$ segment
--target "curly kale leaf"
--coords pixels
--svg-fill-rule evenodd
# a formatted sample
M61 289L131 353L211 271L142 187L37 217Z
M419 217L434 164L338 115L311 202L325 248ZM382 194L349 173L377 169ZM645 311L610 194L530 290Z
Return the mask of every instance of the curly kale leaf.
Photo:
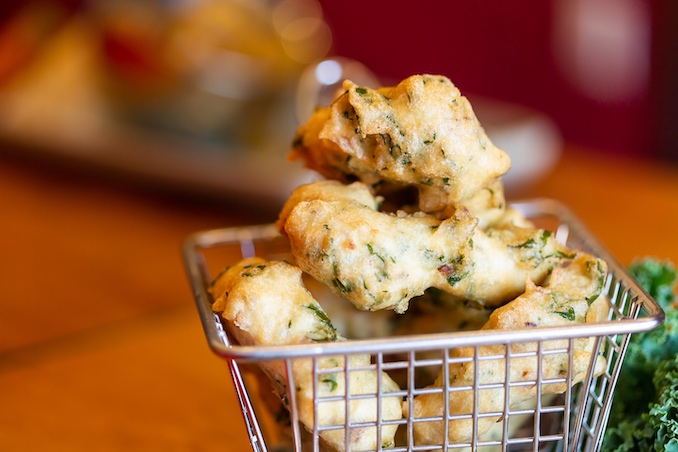
M666 319L663 325L651 331L632 336L615 392L616 396L612 408L602 450L607 451L678 451L678 371L678 309L676 309L675 289L677 277L675 267L669 262L649 258L636 261L629 266L630 272L653 298L661 304L666 313Z
M648 415L643 415L643 419L647 422L648 428L652 428L656 433L649 439L653 441L654 450L665 450L678 451L678 354L674 358L662 362L655 373L653 380L654 385L657 390L658 399L655 404L650 405L650 409Z
M648 258L633 261L628 268L629 272L648 293L666 310L673 301L677 275L674 265L671 262Z

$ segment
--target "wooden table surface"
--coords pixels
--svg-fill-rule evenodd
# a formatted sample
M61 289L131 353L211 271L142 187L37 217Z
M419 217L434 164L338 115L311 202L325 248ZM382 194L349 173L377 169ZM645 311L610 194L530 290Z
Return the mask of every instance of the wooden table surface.
M259 223L275 219L270 213L246 211L225 204L198 202L150 193L62 171L54 171L0 156L0 284L0 451L142 450L190 451L248 451L249 445L226 364L208 350L181 261L180 245L187 233L208 228ZM566 149L557 168L539 183L512 196L555 198L569 205L624 265L639 256L650 255L678 262L678 169L649 162L631 161L581 150Z

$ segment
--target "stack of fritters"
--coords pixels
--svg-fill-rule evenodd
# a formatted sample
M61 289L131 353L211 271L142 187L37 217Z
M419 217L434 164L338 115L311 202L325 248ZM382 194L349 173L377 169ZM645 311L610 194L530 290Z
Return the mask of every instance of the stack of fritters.
M448 306L485 310L467 318L486 319L490 309L495 309L482 329L510 329L597 321L606 315L606 302L600 297L606 272L605 262L557 242L552 232L538 228L506 205L501 177L511 166L507 154L492 144L480 125L466 97L444 76L420 75L407 78L395 87L372 89L347 81L332 105L318 109L308 122L299 128L290 154L326 179L296 188L283 208L276 226L289 240L294 263L247 261L226 271L213 285L214 309L222 314L233 334L243 344L275 345L344 340L320 305L302 284L301 273L306 273L361 311L391 310L408 317L410 304L433 292L445 294ZM324 384L312 381L310 360L299 359L293 368L301 422L310 429L315 425L344 425L345 418L352 422L375 422L378 411L383 419L400 419L404 412L419 418L473 413L474 403L480 412L496 412L536 395L536 385L523 385L506 395L502 385L478 393L477 404L472 390L449 391L448 401L441 393L420 395L409 401L383 395L381 408L377 410L376 387L384 394L400 389L386 373L371 369L345 372L345 368L369 366L370 356L359 355L347 366L343 358L323 358L320 368L337 368L337 373L321 373ZM491 361L477 369L472 363L452 364L440 374L432 386L486 384L537 380L535 356ZM471 419L413 423L417 444L441 444L446 434L450 442L467 442L474 431ZM542 378L570 375L572 384L582 379L591 361L591 340L576 340L572 367L557 353L541 362ZM375 427L357 429L349 435L351 450L374 449L379 437L383 448L395 444L396 427L387 424L378 433ZM364 395L350 404L324 403L313 413L313 389L318 397L329 394L346 396L346 385L351 395ZM287 398L284 369L263 365L283 401ZM454 356L508 354L504 345L452 351ZM346 447L343 428L322 433L323 443L341 451ZM487 416L478 422L478 437L498 419ZM567 385L544 385L544 393L563 393ZM516 354L536 350L536 343L516 347ZM422 331L409 322L409 331ZM564 347L559 342L548 347Z

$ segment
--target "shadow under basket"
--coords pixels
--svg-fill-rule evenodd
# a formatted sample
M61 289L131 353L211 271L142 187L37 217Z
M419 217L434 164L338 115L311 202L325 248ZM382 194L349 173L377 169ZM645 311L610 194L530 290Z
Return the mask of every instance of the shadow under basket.
M607 318L602 322L508 330L479 330L357 338L342 342L279 346L241 346L233 339L221 317L213 312L208 286L218 272L243 258L256 256L271 260L292 260L287 239L281 236L272 224L197 232L186 239L183 250L186 267L208 344L215 354L226 360L238 397L253 451L328 450L326 438L333 435L348 450L355 450L356 438L374 437L372 450L414 451L420 450L537 451L599 451L630 334L652 330L664 321L664 313L657 304L566 207L553 200L535 199L511 204L537 226L554 232L559 243L597 256L609 264L603 291L609 306ZM470 366L481 370L484 365L501 370L502 380L482 381L477 377L461 385L430 386L435 375L448 376L452 366ZM418 416L414 400L424 396L450 400L461 397L470 400L468 412L454 412L446 402L438 415ZM575 384L571 365L583 340L590 349L590 362L584 376ZM365 376L387 374L400 386L398 391L383 383L382 378L375 378L372 389L357 394L349 388ZM310 402L299 395L299 367L310 373ZM260 369L276 365L287 378L273 385ZM417 432L423 428L438 429L441 440L420 442ZM555 358L568 364L555 377L542 369ZM510 371L521 362L532 361L534 370L529 378ZM389 417L385 406L394 399L403 409L403 417ZM511 406L511 393L530 390L535 396ZM352 417L352 409L361 403L373 411L364 418ZM450 422L464 427L465 435L456 436L449 433ZM487 410L482 398L499 397L500 401ZM368 313L377 323L395 314ZM326 360L337 360L341 364L327 368ZM335 413L328 422L327 411ZM462 348L471 353L454 353ZM324 307L322 295L316 297ZM368 359L353 359L367 354Z

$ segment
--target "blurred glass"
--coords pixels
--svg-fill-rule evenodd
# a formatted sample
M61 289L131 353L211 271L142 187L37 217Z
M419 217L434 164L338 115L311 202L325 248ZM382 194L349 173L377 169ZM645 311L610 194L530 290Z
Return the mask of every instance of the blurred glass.
M380 87L381 83L375 74L365 65L357 61L343 57L330 57L306 67L299 79L295 102L296 116L299 123L306 122L318 106L327 106L341 93L343 80L350 80L357 84L374 88Z
M230 143L249 148L261 148L268 137L290 129L290 123L284 112L294 112L293 95L299 77L306 66L323 58L329 51L332 40L330 29L324 21L320 4L314 0L178 0L166 1L102 0L92 3L92 14L97 24L101 48L103 87L113 112L119 117L137 124L204 140Z

